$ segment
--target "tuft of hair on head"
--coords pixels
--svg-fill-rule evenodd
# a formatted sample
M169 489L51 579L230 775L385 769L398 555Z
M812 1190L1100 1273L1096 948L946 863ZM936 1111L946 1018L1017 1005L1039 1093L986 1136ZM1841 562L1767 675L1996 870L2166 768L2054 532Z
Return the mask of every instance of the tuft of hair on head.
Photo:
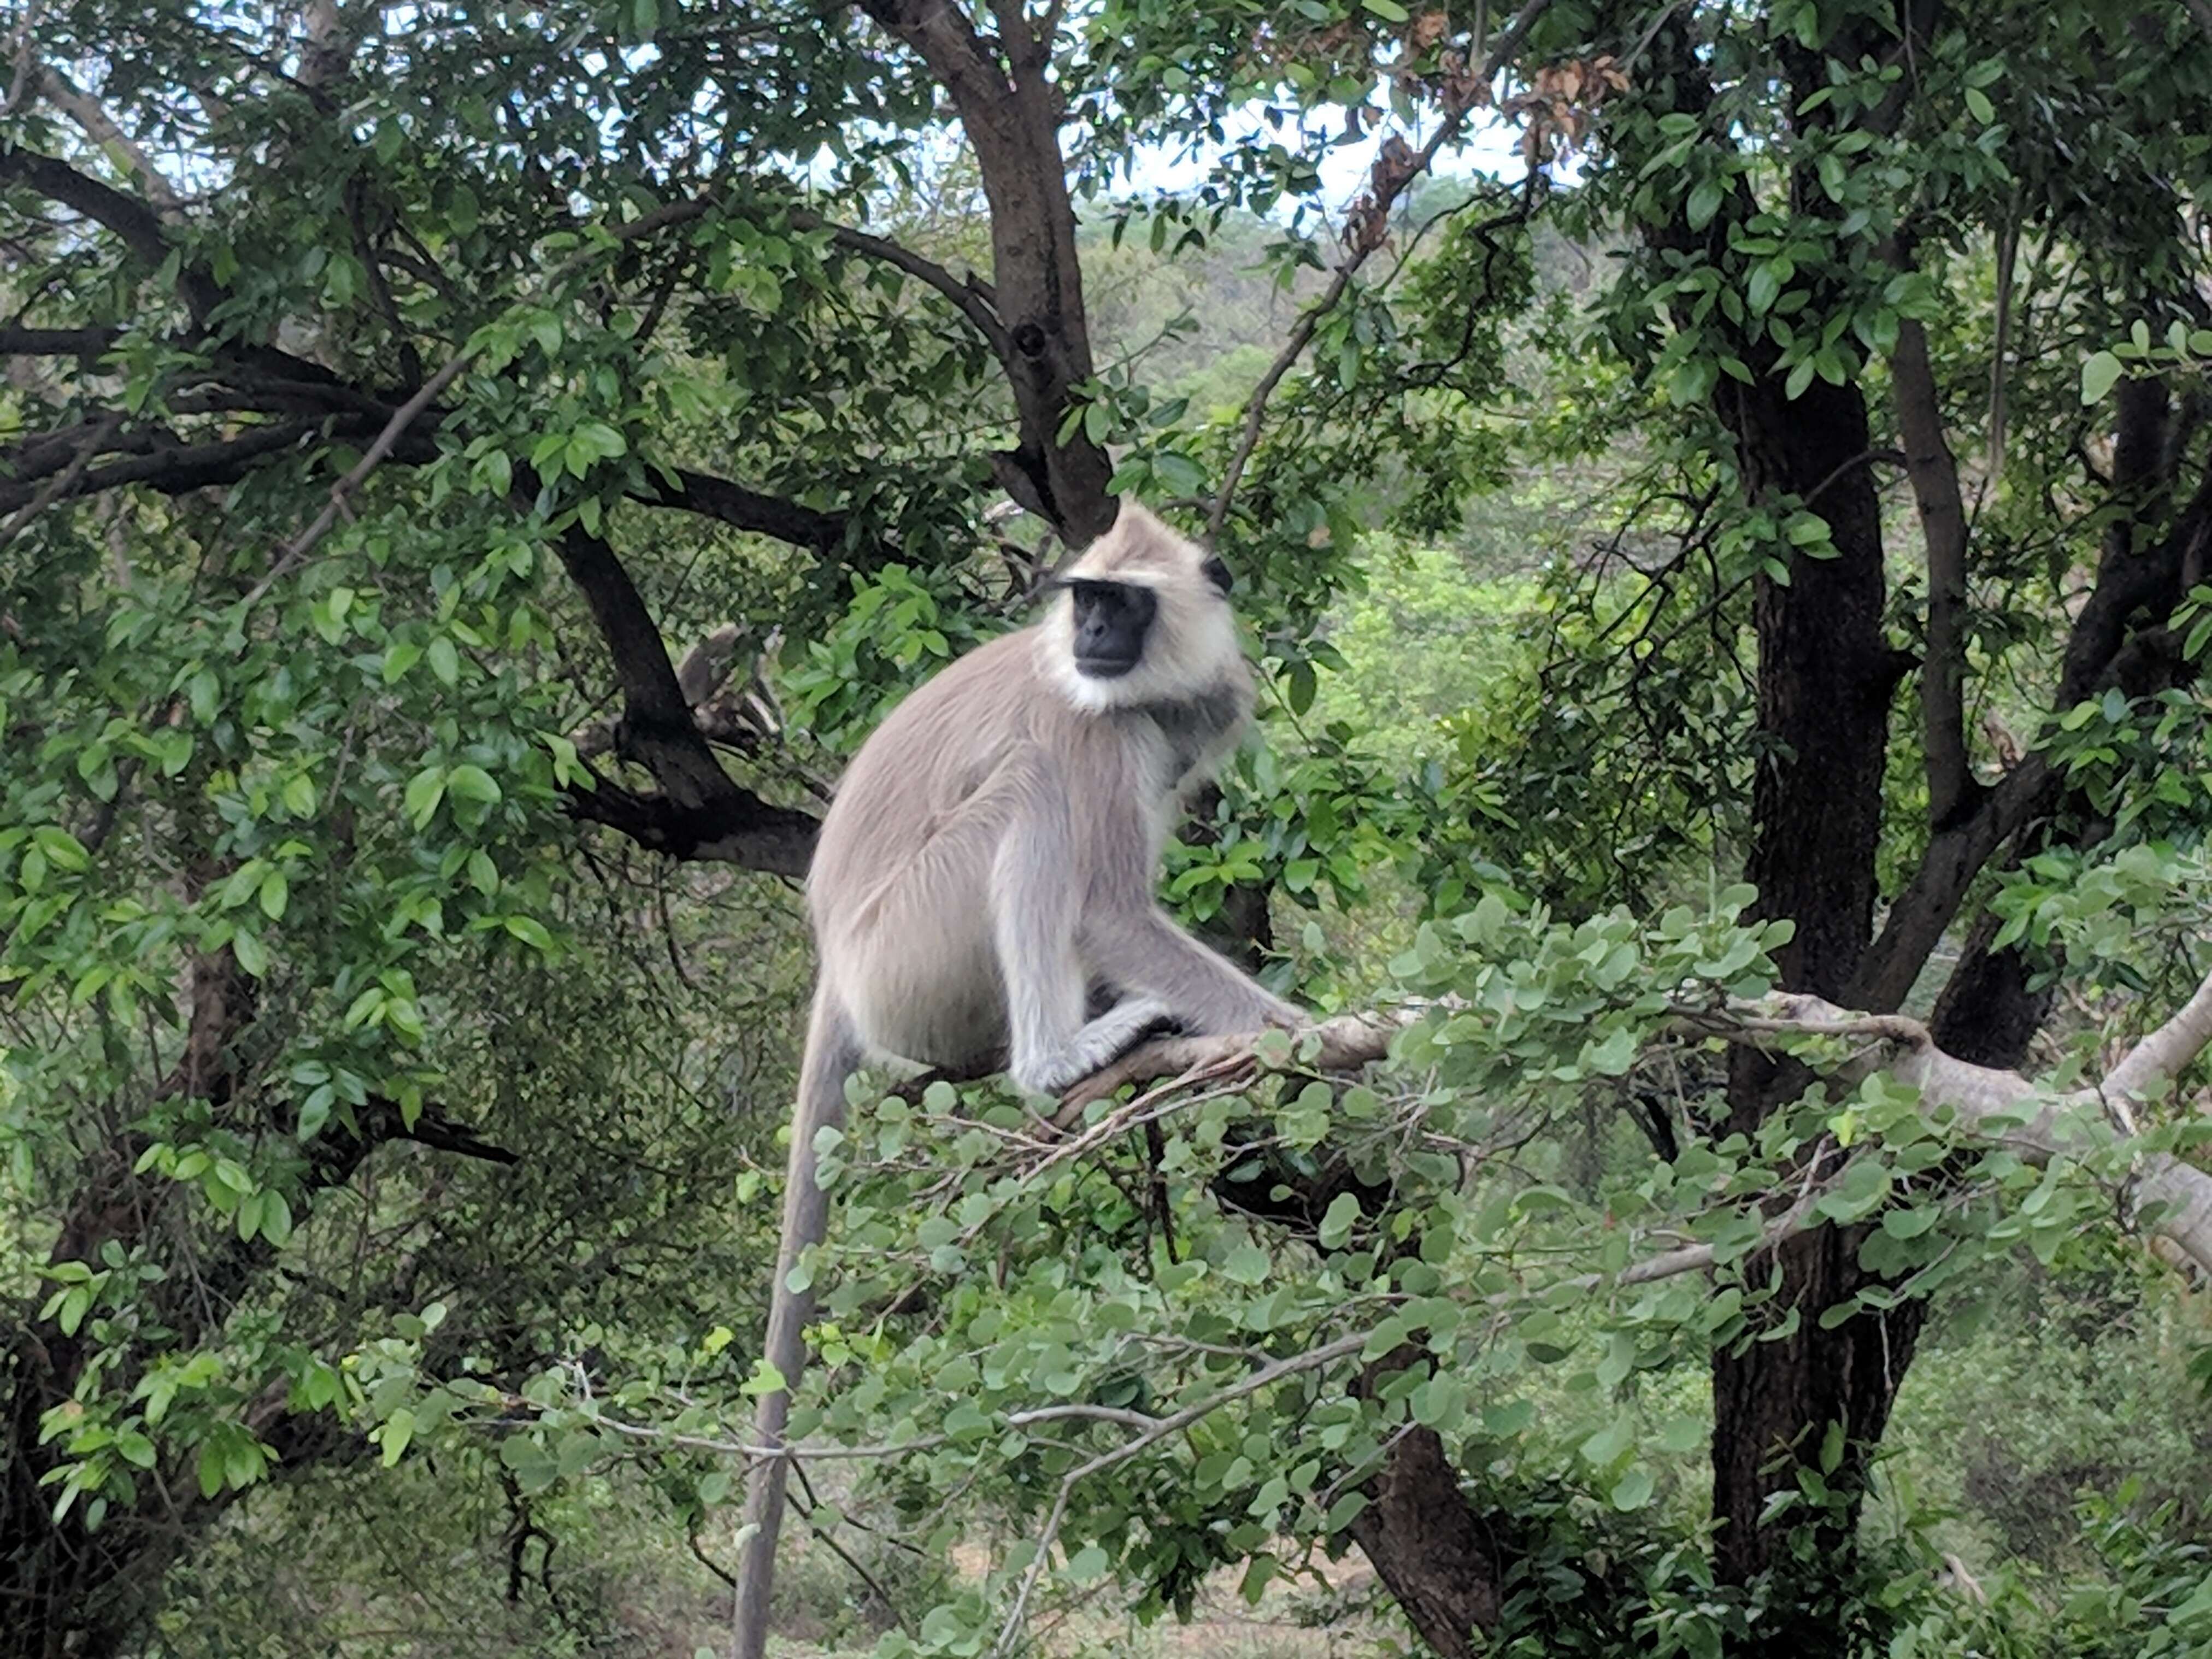
M1077 707L1090 712L1179 702L1205 694L1227 678L1249 676L1226 599L1229 584L1225 566L1203 548L1180 534L1135 499L1124 497L1114 524L1056 576L1059 592L1044 622L1042 647L1048 676ZM1077 581L1117 582L1148 588L1158 605L1139 666L1119 678L1103 681L1082 675L1074 666L1073 600L1066 586Z
M1063 579L1141 581L1151 586L1173 581L1196 572L1206 555L1134 499L1123 499L1111 528L1091 543L1061 574Z

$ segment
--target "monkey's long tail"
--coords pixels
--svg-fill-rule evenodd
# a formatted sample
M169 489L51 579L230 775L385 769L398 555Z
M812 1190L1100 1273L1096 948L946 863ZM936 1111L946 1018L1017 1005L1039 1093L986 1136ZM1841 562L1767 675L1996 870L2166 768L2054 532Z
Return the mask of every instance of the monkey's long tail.
M814 1310L811 1292L791 1291L787 1281L803 1251L823 1239L827 1203L816 1179L813 1146L817 1130L842 1123L845 1080L862 1058L849 1023L827 985L818 988L813 1002L790 1142L780 1243L763 1352L787 1386L760 1400L753 1444L760 1448L781 1448L789 1410L788 1388L796 1384L804 1364L803 1331ZM766 1455L755 1463L748 1479L744 1523L751 1529L740 1547L733 1620L733 1659L764 1659L777 1542L784 1509L789 1459Z

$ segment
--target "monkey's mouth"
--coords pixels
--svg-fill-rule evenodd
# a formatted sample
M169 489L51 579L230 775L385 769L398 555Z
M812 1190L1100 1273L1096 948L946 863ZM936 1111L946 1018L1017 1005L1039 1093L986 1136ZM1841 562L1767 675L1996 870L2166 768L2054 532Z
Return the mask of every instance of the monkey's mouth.
M1137 659L1134 656L1115 653L1085 653L1079 651L1074 656L1074 664L1079 672L1087 678L1104 679L1118 678L1127 674L1136 666Z

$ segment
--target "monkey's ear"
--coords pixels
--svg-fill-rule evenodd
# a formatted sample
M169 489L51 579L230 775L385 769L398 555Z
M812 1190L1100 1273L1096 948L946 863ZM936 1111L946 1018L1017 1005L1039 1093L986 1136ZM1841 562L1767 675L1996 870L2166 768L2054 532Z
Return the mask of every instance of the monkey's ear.
M1201 573L1224 596L1230 592L1233 585L1233 577L1228 567L1218 556L1208 555L1201 566Z

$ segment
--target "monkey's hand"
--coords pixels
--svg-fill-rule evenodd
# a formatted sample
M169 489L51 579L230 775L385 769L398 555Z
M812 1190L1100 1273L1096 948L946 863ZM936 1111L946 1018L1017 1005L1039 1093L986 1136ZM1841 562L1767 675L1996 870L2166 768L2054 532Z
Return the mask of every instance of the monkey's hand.
M1025 1092L1058 1097L1085 1079L1113 1064L1156 1035L1182 1029L1168 1005L1152 996L1140 996L1121 1001L1079 1030L1062 1050L1017 1055L1010 1069L1013 1082Z

